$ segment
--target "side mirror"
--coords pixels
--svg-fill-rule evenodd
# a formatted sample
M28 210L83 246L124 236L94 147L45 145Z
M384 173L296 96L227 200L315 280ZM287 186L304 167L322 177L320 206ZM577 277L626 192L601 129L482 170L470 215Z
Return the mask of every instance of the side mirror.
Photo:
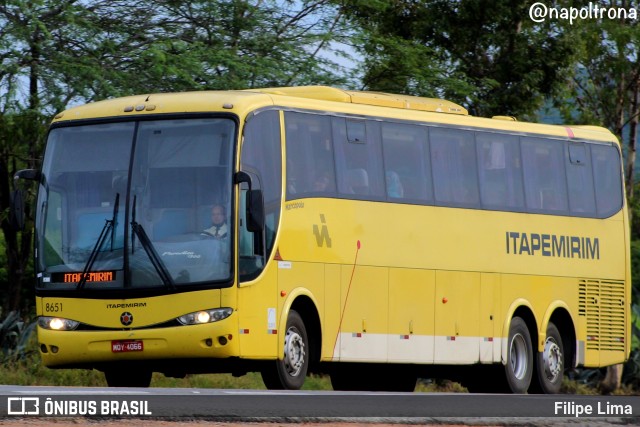
M10 215L9 222L14 229L20 231L24 230L25 226L25 191L16 185L17 189L12 192L10 206ZM36 169L25 169L17 172L14 176L14 182L22 179L34 181L40 181L41 175L40 171Z
M40 180L41 174L39 170L35 169L26 169L18 171L17 171L15 175L14 176L14 180L23 179L29 180L38 181Z
M254 189L255 185L252 177L248 172L240 171L235 174L235 184L248 183L249 189L246 194L246 206L247 230L251 232L259 232L264 229L265 223L264 196L261 189Z
M264 200L262 190L258 189L253 190L248 190L246 194L247 218L247 230L251 232L259 232L263 230L265 225Z
M24 230L25 226L25 215L24 211L25 207L24 198L24 190L18 189L13 191L11 196L10 213L10 223L13 228L18 231Z

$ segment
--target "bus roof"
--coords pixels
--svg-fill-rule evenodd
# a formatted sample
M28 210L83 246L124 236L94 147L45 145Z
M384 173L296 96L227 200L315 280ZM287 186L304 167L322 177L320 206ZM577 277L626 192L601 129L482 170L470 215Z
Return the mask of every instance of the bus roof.
M415 110L447 113L464 115L468 115L468 111L461 106L449 101L431 98L403 95L391 94L380 92L356 91L343 90L336 88L324 86L299 86L301 87L268 88L253 90L260 92L288 96L347 103L377 106Z
M75 120L123 117L134 115L190 113L199 112L228 112L243 116L255 110L272 106L386 118L419 122L498 130L516 133L542 134L563 138L618 142L614 135L604 127L588 126L552 125L517 121L509 116L498 116L487 118L470 116L465 108L450 101L430 98L374 92L345 90L326 86L300 86L298 87L263 88L235 91L206 91L150 94L118 98L91 103L69 109L55 116L53 123Z

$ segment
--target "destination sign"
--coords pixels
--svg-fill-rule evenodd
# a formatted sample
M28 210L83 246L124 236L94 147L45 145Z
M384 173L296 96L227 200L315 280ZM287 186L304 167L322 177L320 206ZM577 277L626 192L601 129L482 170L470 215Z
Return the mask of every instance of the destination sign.
M80 272L58 273L53 273L51 276L51 282L75 283L79 283L82 278L84 274L85 282L110 282L116 280L116 271L99 271L97 272L89 272L85 273Z

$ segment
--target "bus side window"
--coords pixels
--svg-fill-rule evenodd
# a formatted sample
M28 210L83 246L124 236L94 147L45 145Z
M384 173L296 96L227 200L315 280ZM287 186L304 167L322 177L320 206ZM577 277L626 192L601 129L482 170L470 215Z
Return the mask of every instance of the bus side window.
M339 117L332 117L333 136L338 183L338 192L346 196L362 199L381 200L385 198L384 193L385 184L381 158L380 126L377 122L358 119L347 119Z
M420 203L430 202L432 198L431 167L429 157L429 149L426 127L409 124L395 123L382 123L382 139L387 197L394 200L403 199Z
M305 139L308 137L309 131L307 124L297 118L301 115L296 113L285 112L285 116L287 149L287 167L286 171L287 177L286 194L288 200L298 197L304 193L304 189L308 186L305 169L307 161L305 160L306 154L306 148Z
M432 127L429 131L429 136L431 147L431 162L433 170L433 176L436 202L443 205L475 207L480 205L478 190L476 153L475 142L473 133L462 130Z
M512 135L484 132L476 132L480 194L483 207L492 208L506 208L510 210L522 210L524 206L524 192L522 180L522 171L518 137Z
M570 211L579 215L592 215L596 212L594 188L593 184L592 169L590 163L590 153L586 144L582 143L578 144L567 144L567 179Z
M521 144L524 172L524 181L527 207L534 211L551 211L555 213L568 211L568 204L566 186L564 154L563 150L564 144L560 141L526 137L521 137Z
M333 146L331 138L331 119L327 116L293 112L285 112L286 135L287 145L287 199L290 200L294 198L318 196L326 197L335 195L336 190Z
M622 209L623 191L619 151L613 146L591 145L592 162L595 185L595 191L598 217L604 218L612 215Z

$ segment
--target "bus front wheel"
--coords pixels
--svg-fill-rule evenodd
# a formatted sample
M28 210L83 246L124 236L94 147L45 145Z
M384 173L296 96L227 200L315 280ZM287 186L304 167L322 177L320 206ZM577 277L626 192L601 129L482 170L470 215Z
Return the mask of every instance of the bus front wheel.
M282 358L268 364L261 372L264 384L269 389L280 390L285 389L296 390L301 388L305 380L309 365L309 344L306 329L303 321L299 314L295 311L291 310L288 317L284 341L284 354Z
M535 384L535 389L546 394L555 394L559 393L561 388L565 364L563 343L559 332L557 328L553 323L549 322L546 333L546 337L543 351L537 354L536 367L536 372L537 376Z
M533 369L533 348L528 327L522 318L518 317L513 317L509 330L507 353L507 362L505 368L506 377L509 387L513 393L526 393L531 382Z

